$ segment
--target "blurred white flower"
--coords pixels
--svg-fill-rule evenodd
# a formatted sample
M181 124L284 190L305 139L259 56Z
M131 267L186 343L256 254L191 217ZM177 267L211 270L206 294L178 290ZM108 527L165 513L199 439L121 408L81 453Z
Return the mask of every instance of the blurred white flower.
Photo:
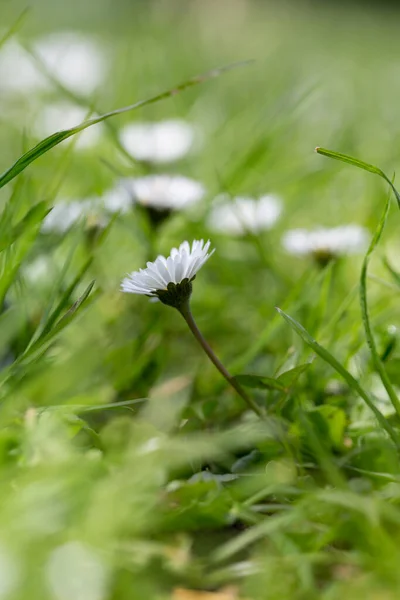
M30 91L40 89L44 89L49 86L47 79L40 71L33 59L23 47L14 40L10 40L0 50L0 91L19 92Z
M95 224L101 226L105 226L107 221L102 211L102 207L98 200L89 198L85 200L76 200L68 202L64 201L58 202L52 209L45 218L42 224L42 233L56 233L60 234L64 233L69 229L82 217L88 218L89 224Z
M30 284L35 284L48 280L52 280L52 274L54 270L54 265L50 257L42 254L36 258L32 261L23 266L22 270L25 278Z
M330 228L319 228L314 230L298 229L288 231L283 237L282 242L284 247L289 253L299 255L316 255L337 256L349 254L356 254L364 251L368 244L370 235L366 229L358 225L351 224Z
M176 119L177 120L169 120L153 123L132 123L123 128L120 133L120 140L125 149L137 160L155 163L168 163L178 160L186 155L193 147L195 136L193 127L184 121Z
M96 43L85 36L72 32L63 32L41 38L34 43L32 49L49 73L62 84L72 91L81 94L92 93L105 77L106 63L102 52ZM14 40L10 40L0 51L0 89L17 92L32 91L41 91L49 88L51 84L33 56Z
M72 103L66 102L58 102L44 106L36 117L34 126L36 135L42 139L58 131L71 128L90 118L87 109ZM82 148L87 148L95 146L100 141L102 130L102 124L92 126L78 134L78 140L75 147ZM75 138L71 137L66 142L70 142Z
M34 50L49 72L67 88L79 94L90 94L103 80L106 73L106 64L104 55L98 44L86 36L73 32L63 32L49 35L38 40L34 46Z
M111 213L120 213L125 214L131 209L134 202L132 195L132 191L129 191L128 182L133 180L127 179L122 179L116 186L103 194L102 200L105 210Z
M201 183L183 176L162 174L163 175L151 175L138 178L127 178L120 180L116 187L103 197L105 208L111 212L127 212L134 202L159 210L177 210L185 208L190 205L194 204L202 199L205 193L205 189Z
M91 549L79 541L72 541L56 548L51 554L47 562L45 571L48 584L53 595L56 600L101 600L108 596L109 570L99 556Z
M208 259L212 255L214 251L208 252L210 245L210 241L204 244L203 240L198 241L194 240L191 247L189 243L185 241L180 245L178 249L173 248L168 259L161 255L153 262L147 262L147 269L141 269L130 274L122 281L121 290L124 292L154 296L158 296L160 300L166 303L163 292L169 292L173 293L176 287L183 283L190 284L196 274ZM191 287L188 291L188 295L190 295ZM174 284L172 290L170 284Z
M246 197L235 197L230 199L228 195L220 195L215 200L215 205L212 209L207 222L212 230L219 232L234 235L242 235L246 233L256 233L265 230L271 229L280 216L282 209L282 204L280 200L274 196L268 195L264 195L257 199Z

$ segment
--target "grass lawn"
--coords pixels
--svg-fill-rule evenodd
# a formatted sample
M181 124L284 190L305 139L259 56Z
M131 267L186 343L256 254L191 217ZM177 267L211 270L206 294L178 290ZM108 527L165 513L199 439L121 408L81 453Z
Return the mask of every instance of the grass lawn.
M354 4L231 0L55 2L40 0L29 11L18 1L0 7L0 331L0 600L391 600L400 595L400 199L394 174L400 161L400 84L399 11Z

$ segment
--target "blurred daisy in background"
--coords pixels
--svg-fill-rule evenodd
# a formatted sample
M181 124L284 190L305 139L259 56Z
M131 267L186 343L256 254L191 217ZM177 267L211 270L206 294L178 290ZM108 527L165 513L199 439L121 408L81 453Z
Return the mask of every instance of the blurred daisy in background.
M179 175L158 174L135 178L124 178L118 182L117 186L104 195L103 200L106 211L113 212L127 213L135 203L145 208L154 224L158 223L168 216L173 211L179 211L195 204L205 196L205 189L201 182Z
M87 108L68 102L56 102L44 106L35 117L34 132L40 140L58 131L71 128L90 118ZM100 123L86 129L78 134L78 140L75 147L82 149L91 148L97 145L100 141L103 129L103 125ZM73 141L73 138L69 138L66 143Z
M0 51L0 89L13 92L42 91L50 88L50 81L41 68L39 62L43 63L44 71L46 71L68 89L79 94L88 94L93 92L105 78L106 72L106 63L103 53L98 45L88 37L72 32L64 32L46 36L37 40L32 46L32 50L38 61L23 47L14 40L10 40Z
M93 39L75 32L62 32L43 37L35 43L33 49L48 71L67 88L79 94L91 94L103 81L106 74L107 67L104 55L99 45Z
M41 254L31 261L22 266L22 272L25 279L29 284L34 285L40 283L49 281L53 281L54 268L54 264L52 259L49 255Z
M168 120L152 123L132 123L123 128L120 133L120 142L129 154L134 158L139 161L162 164L173 162L185 157L193 148L195 141L195 132L193 127L185 121L176 119L177 120Z
M282 242L285 249L291 254L302 256L312 255L320 264L325 264L333 258L345 255L363 253L367 248L370 237L368 230L356 224L349 224L331 228L318 228L314 230L298 229L287 231L283 237Z
M102 228L106 226L108 221L104 213L102 203L97 199L88 198L84 200L65 201L61 201L54 205L52 209L45 218L42 224L42 232L47 234L50 233L63 234L82 218L86 218L88 228L93 227L98 227Z
M277 197L270 195L264 195L256 199L248 197L236 197L230 198L228 195L224 194L216 197L211 211L208 218L208 224L211 229L217 232L238 236L248 233L257 233L262 231L271 229L279 218L282 211L282 203Z
M49 87L49 83L44 74L41 73L33 58L29 54L19 43L14 40L9 40L0 50L0 91L3 92L15 93L28 91L41 90L45 89Z

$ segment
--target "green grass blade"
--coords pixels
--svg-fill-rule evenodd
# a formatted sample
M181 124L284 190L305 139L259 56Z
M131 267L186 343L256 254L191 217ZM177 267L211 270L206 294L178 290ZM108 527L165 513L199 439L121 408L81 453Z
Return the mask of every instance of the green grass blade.
M379 355L373 334L368 311L367 284L367 277L369 260L374 250L380 241L390 207L390 197L389 195L382 215L375 233L365 256L362 267L360 281L360 289L359 289L362 318L366 337L375 369L379 375L396 412L400 417L400 402L387 374L385 367Z
M24 353L13 365L17 365L25 361L26 359L46 345L58 334L66 327L70 324L78 313L86 303L96 281L93 280L87 287L83 293L54 326L48 331L46 335L40 336L34 343L30 345Z
M0 227L0 253L12 244L29 228L31 228L40 223L50 211L47 206L47 202L40 202L31 208L23 218L13 227Z
M377 175L384 179L390 186L397 200L398 205L400 209L400 195L399 193L390 179L381 169L375 166L345 154L340 153L329 150L321 147L318 147L315 149L317 153L330 158L341 161L372 173Z
M15 21L11 26L0 38L0 47L6 43L21 27L25 18L30 10L27 6L20 14Z
M238 67L249 64L250 60L232 64L223 67L214 69L204 74L192 78L167 91L161 93L148 99L139 101L131 105L111 111L100 116L86 121L75 127L54 133L43 140L24 154L7 170L0 177L0 188L2 188L41 156L63 141L93 125L100 123L112 117L155 103L159 101L173 96L187 89L213 78L217 77L223 73Z
M37 343L44 338L51 332L53 325L54 325L64 309L74 291L81 281L91 264L93 259L90 257L82 267L72 282L66 289L57 305L52 311L48 312L46 317L43 322L40 323L27 349L28 350L32 345Z
M400 438L398 434L392 427L384 416L374 404L372 400L367 393L358 382L333 355L328 352L324 347L320 346L316 340L309 334L303 326L280 309L277 308L278 313L283 317L290 326L316 354L322 358L327 363L332 366L335 371L344 379L351 389L359 395L374 414L378 422L391 438L398 448L400 448Z

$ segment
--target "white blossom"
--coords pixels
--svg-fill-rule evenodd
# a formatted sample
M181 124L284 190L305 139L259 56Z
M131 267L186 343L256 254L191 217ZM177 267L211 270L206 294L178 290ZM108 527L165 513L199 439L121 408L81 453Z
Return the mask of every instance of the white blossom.
M69 89L81 94L87 94L93 92L98 85L102 82L105 76L106 66L104 56L98 44L86 36L72 32L63 32L49 35L38 40L34 46L34 50L49 72L58 80Z
M127 212L136 201L139 204L160 210L180 210L198 202L202 199L205 193L205 189L201 183L183 176L175 175L159 174L161 175L152 175L136 178L129 178L121 179L115 188L106 194L103 198L105 208L111 212Z
M210 245L210 240L206 243L202 240L198 241L194 240L191 247L188 241L183 242L178 249L172 248L171 252L168 259L161 255L153 262L147 262L147 269L141 269L130 274L122 281L121 288L123 292L155 296L158 292L168 290L168 284L172 283L176 285L181 283L185 279L190 282L215 250L208 252Z
M264 195L256 199L248 197L237 197L231 198L226 195L220 195L214 200L215 204L212 209L208 219L209 227L215 231L238 236L247 233L256 233L265 230L271 229L280 216L282 209L282 205L280 200L274 196L268 195Z
M107 221L102 213L100 203L94 199L89 198L84 200L62 201L58 202L47 215L43 221L42 228L42 233L55 233L62 234L69 230L80 218L92 219L97 225L104 226Z
M19 43L14 40L9 40L0 50L0 91L17 92L31 91L48 87L48 82L32 58L24 48Z
M47 280L51 280L54 269L54 265L50 257L43 254L37 257L32 261L28 263L22 267L22 271L24 275L26 280L31 284L36 284L39 282L43 282Z
M0 51L0 88L12 92L23 92L42 91L48 89L52 83L47 76L46 71L63 85L72 91L81 94L92 93L105 77L106 65L102 51L96 43L85 36L72 32L63 32L39 38L32 46L33 56L21 45L14 40L10 40ZM43 65L44 71L40 65L40 61Z
M283 245L289 253L299 255L311 255L324 254L334 256L359 253L365 250L369 241L369 233L364 227L354 224L340 226L333 228L319 228L314 230L298 229L287 231L282 240Z
M58 102L44 106L35 119L35 132L39 138L44 138L58 131L68 129L78 125L90 117L86 108L69 102ZM100 123L84 130L78 134L78 140L75 147L82 148L89 148L95 146L101 138L102 126ZM74 138L69 138L67 142L71 142Z
M192 149L194 142L195 136L193 127L184 121L176 119L177 120L168 120L152 123L132 123L123 128L120 133L120 141L125 148L136 160L162 164L173 162L182 158Z

